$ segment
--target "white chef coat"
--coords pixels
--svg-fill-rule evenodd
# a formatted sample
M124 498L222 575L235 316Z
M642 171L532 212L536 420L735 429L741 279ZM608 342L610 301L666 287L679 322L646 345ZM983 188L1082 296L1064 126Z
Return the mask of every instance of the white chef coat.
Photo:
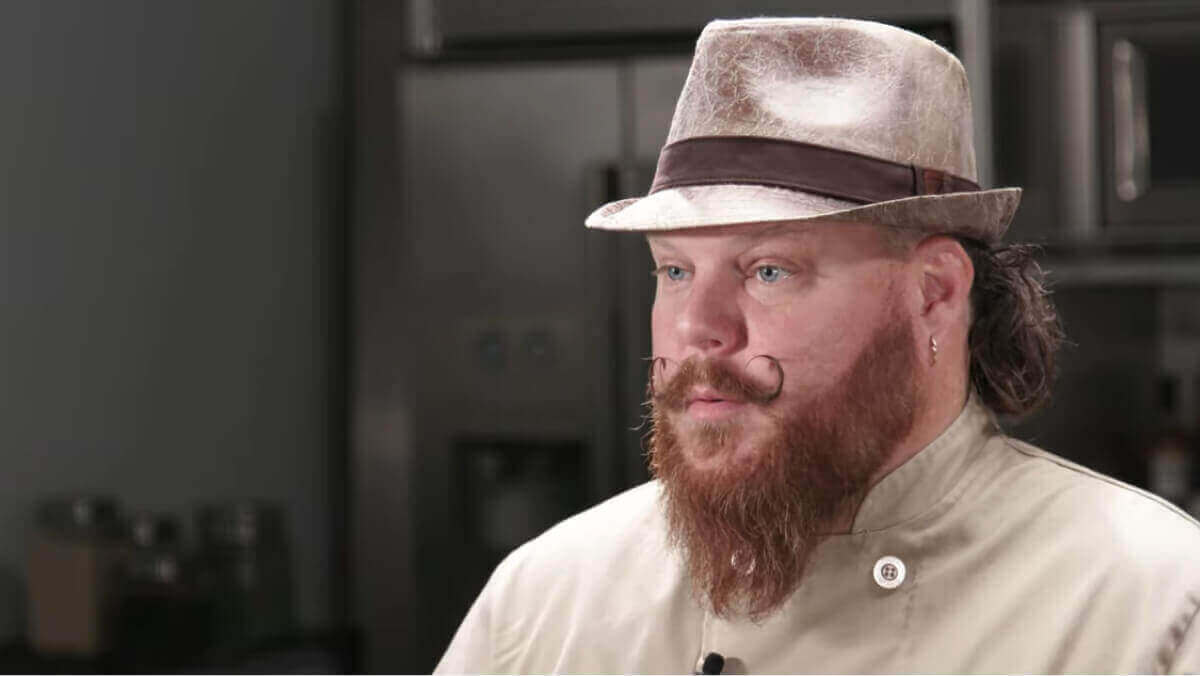
M503 672L680 673L695 671L706 654L714 651L727 657L725 672L927 673L1200 672L1200 630L1194 621L1200 604L1200 525L1165 501L1000 434L990 413L973 396L961 415L934 442L873 486L857 513L850 533L828 537L817 549L804 582L779 611L761 623L712 617L693 596L679 555L668 545L658 483L643 484L565 521L513 552L499 565L459 629L436 671L455 673Z

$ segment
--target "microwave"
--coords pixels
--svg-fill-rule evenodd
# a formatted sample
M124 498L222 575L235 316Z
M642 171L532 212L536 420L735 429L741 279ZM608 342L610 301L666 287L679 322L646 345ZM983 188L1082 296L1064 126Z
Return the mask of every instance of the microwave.
M1138 249L1200 250L1200 124L1200 83L1193 78L1200 61L1200 1L1151 1L1050 3L999 3L994 12L993 96L996 184L1024 186L1025 196L1012 226L1013 238L1039 241L1051 247L1096 246L1114 250Z

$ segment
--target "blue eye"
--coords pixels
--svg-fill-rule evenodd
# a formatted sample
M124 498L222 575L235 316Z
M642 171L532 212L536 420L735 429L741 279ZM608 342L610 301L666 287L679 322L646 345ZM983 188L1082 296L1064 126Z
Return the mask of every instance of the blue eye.
M658 275L665 275L670 281L682 281L686 276L687 272L679 266L671 265L664 265L653 271L653 274Z
M768 284L777 282L789 275L781 267L774 265L764 265L756 268L755 273L758 279L763 282Z

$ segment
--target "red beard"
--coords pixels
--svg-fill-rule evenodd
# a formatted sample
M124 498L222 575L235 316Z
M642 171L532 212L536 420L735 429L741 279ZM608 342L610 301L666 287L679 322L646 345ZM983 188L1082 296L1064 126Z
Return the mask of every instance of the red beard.
M870 479L912 427L920 397L914 378L917 366L912 323L893 317L879 328L846 374L827 390L815 393L803 404L770 408L771 392L717 362L689 359L651 400L650 466L652 474L662 482L671 541L684 555L694 589L718 617L744 613L756 622L776 611L799 586L814 549L840 519L852 514L866 493ZM702 384L733 395L768 413L771 423L747 461L734 457L730 450L747 431L739 420L678 427L674 419L683 412L689 391ZM693 458L710 458L724 454L715 468L697 469Z

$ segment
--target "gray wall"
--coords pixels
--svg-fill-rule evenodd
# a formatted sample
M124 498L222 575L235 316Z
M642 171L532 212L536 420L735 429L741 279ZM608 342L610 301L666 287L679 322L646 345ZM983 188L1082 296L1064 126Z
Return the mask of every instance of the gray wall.
M0 9L0 437L0 640L24 630L24 558L33 502L45 494L80 491L114 494L130 505L188 513L196 501L249 496L283 501L290 511L300 619L310 627L329 621L331 497L331 346L336 344L336 267L330 254L338 196L336 120L340 103L338 0L134 1L2 0Z

